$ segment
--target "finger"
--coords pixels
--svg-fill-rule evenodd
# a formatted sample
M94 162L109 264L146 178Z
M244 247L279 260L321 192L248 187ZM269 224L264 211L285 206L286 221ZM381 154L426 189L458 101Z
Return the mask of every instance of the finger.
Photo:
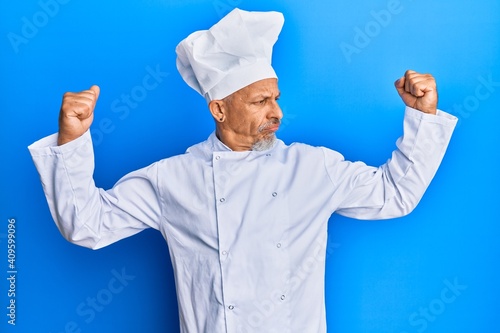
M416 97L422 97L426 94L425 93L420 86L416 85L413 85L411 88L411 94Z
M414 70L408 70L404 73L405 81L405 91L408 92L409 92L410 86L410 81L413 74L417 72L413 71Z
M415 76L410 79L408 79L407 88L406 88L408 92L414 96L419 97L421 97L423 94L420 90L422 86L422 82L423 80L421 76Z
M415 80L422 75L413 70L407 70L404 75L406 80L405 81L405 91L409 93L412 93L412 85Z
M405 75L405 82L404 89L407 93L411 93L411 83L410 79L411 80L407 75L406 73Z
M402 96L405 92L405 86L406 80L404 76L396 80L394 84L396 89L397 90L399 95Z
M424 82L417 82L419 83L414 83L411 85L411 89L412 95L416 96L417 97L423 97L421 96L425 95L425 90L427 90L427 87Z
M428 92L435 90L436 88L435 82L432 76L428 75L420 75L415 77L410 80L410 85L411 93L415 96L420 97L424 95Z
M417 73L413 71L408 71L406 74L406 79L405 90L410 93L416 96L421 96L421 92L426 90L432 90L432 86L435 86L435 81L432 75L427 74L423 74ZM428 87L428 89L423 89L424 87Z
M93 103L96 101L96 96L94 91L89 90L85 90L77 93L74 93L68 92L63 95L63 100L74 102L75 101L80 101L82 102L87 101Z
M81 99L72 99L64 101L62 107L62 113L69 117L76 117L80 119L85 119L91 116L93 110L94 102L91 101L85 98L85 99L79 98Z
M76 117L80 119L84 119L89 118L92 114L95 107L96 101L96 92L89 90L87 91L83 91L79 93L66 93L64 96L61 110L66 116L71 117Z
M64 98L69 97L67 98L74 97L84 97L90 99L88 100L96 101L98 98L100 94L100 87L96 85L92 85L88 90L84 90L79 92L66 92L63 96Z
M81 92L76 94L77 95L83 98L86 98L92 101L92 102L96 102L99 96L100 92L100 90L98 86L95 85L90 88L90 89L82 91Z
M423 81L434 81L434 79L432 75L428 74L424 74L414 73L415 74L411 74L406 77L410 82L411 83L417 83Z
M95 104L95 93L93 92L88 91L84 91L76 94L72 94L66 95L66 93L63 100L64 102L73 103L77 103L86 104L90 106L94 104Z
M98 97L99 99L100 91L100 87L97 85L93 85L90 89L90 91L94 92L95 96L95 100L97 101Z
M420 75L422 75L417 72L413 70L408 70L406 71L404 76L409 79L410 79L416 76Z
M405 83L405 78L404 76L399 78L394 82L395 87L398 88L403 88Z

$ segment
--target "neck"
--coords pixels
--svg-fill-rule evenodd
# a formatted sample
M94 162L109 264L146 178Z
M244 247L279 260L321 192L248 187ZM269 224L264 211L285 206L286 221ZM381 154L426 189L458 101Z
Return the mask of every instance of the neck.
M229 148L233 151L248 151L252 150L254 142L253 142L247 138L242 137L235 133L223 130L218 127L216 130L216 134L217 138Z

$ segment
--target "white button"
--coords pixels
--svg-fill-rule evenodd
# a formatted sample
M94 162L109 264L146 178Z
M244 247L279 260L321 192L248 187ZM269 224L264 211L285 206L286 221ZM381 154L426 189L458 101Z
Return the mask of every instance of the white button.
M228 254L228 252L226 251L222 251L222 255L224 255L224 256Z
M220 159L220 156L216 156L215 159L218 160Z
M229 305L228 308L229 310L233 310L234 308L234 306L233 305Z
M220 198L220 202L222 203L225 202L225 198Z
M280 243L278 243L276 244L277 248L281 248L282 244Z
M283 300L285 300L286 296L285 295L281 295L280 299Z
M272 195L274 197L278 196L277 195L277 192L273 192Z

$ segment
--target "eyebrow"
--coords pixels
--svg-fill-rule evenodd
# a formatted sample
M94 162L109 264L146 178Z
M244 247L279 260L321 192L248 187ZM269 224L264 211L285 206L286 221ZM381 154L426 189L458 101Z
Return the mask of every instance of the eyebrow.
M272 98L271 94L263 93L258 93L251 99L254 100L261 100L265 99ZM280 90L276 96L276 98L279 98L281 96L281 92Z

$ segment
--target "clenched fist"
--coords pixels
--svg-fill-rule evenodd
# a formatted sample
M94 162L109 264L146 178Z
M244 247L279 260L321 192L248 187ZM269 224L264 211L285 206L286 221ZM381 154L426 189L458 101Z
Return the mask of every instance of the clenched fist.
M68 92L64 94L59 117L59 126L58 145L64 144L76 139L85 133L89 128L92 123L94 110L100 91L100 89L96 84L89 89L76 93Z
M408 70L403 77L399 79L395 82L395 86L400 96L406 105L425 113L436 114L437 108L438 97L435 79L429 74L421 74L411 70Z

